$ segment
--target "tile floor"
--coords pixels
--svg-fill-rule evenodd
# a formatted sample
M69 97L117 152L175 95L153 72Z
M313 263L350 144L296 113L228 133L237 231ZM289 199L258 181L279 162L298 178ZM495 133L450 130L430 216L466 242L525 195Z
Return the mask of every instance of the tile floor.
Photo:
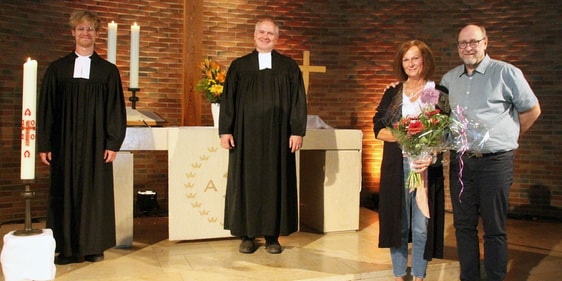
M143 217L135 218L135 227L134 242L132 248L122 249L115 248L106 251L104 261L96 263L85 262L80 264L57 266L56 281L83 281L87 280L116 281L148 280L153 281L222 280L304 280L312 281L373 280L393 280L388 249L377 249L378 221L378 213L361 207L360 228L357 232L343 232L323 234L302 231L280 239L285 251L279 255L267 254L263 246L252 255L238 254L239 239L220 239L189 241L167 241L167 218ZM532 280L537 281L562 280L562 222L545 222L509 219L508 223L509 239L509 272L507 280L514 281ZM435 259L430 263L426 280L448 281L457 280L459 270L456 253L452 215L447 212L445 234L445 259ZM0 227L2 237L8 232L15 229L24 229L22 224L5 224ZM35 223L32 228L42 228L44 223Z

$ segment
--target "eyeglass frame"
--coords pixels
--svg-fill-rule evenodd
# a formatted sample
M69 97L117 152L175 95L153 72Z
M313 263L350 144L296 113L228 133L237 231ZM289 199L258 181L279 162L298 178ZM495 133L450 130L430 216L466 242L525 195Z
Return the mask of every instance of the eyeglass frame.
M471 48L476 48L479 44L482 41L486 39L486 37L483 38L479 40L463 41L458 41L457 43L457 47L460 49L464 49L468 47L470 45Z

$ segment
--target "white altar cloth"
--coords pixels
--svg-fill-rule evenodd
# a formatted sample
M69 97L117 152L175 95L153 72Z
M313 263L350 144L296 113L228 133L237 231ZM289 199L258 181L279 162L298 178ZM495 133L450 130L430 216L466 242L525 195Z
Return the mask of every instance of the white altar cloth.
M54 263L55 248L56 244L51 229L43 229L43 233L39 234L26 236L18 236L14 235L15 230L10 232L4 236L4 242L0 258L5 281L51 280L55 280L56 271L56 267Z

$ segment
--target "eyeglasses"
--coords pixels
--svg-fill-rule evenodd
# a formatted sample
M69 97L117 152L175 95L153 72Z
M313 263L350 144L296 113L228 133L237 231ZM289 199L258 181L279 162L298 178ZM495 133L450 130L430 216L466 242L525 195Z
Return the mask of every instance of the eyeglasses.
M81 26L76 28L76 31L80 32L87 31L88 33L93 32L94 32L97 30L93 27L87 27Z
M459 41L457 44L458 48L463 49L470 45L471 48L476 48L481 41L485 40L485 38L483 38L479 40L463 41Z

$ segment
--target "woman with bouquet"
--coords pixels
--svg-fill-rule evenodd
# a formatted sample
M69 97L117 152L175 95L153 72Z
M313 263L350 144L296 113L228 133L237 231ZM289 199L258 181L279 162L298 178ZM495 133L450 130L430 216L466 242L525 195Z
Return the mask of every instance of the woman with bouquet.
M424 157L418 158L410 164L408 160L409 148L415 148L427 151L433 150L438 151L438 147L428 147L439 142L434 137L425 146L422 140L410 139L408 144L396 132L395 125L409 118L419 121L419 116L428 116L429 120L435 115L424 115L424 109L437 113L433 109L447 110L447 95L438 90L446 91L446 89L436 89L435 83L429 80L435 69L434 60L431 50L423 41L411 40L402 44L397 53L395 61L395 70L401 82L395 87L387 88L373 118L375 138L384 142L379 199L379 221L380 227L379 248L390 248L394 276L396 280L403 280L407 273L408 247L409 242L413 242L412 255L412 267L411 274L415 281L423 280L426 275L427 262L434 257L441 258L443 253L444 195L443 188L444 184L443 169L440 161L435 161L436 154L432 153ZM421 186L409 186L408 181L412 173L419 177ZM442 132L425 132L436 136Z

